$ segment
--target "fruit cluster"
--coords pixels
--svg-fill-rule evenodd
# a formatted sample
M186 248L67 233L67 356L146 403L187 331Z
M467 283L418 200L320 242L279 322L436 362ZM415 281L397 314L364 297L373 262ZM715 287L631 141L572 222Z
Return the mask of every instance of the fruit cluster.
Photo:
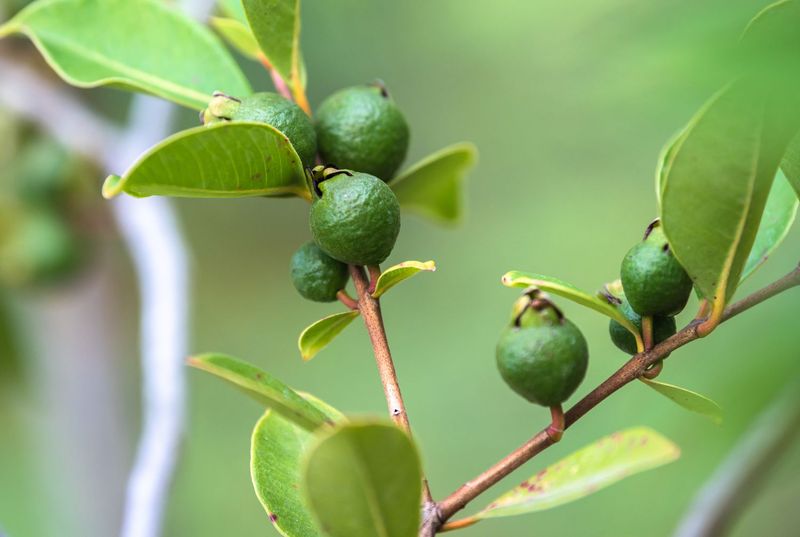
M618 302L620 311L643 333L643 318L650 318L650 332L645 339L652 345L657 345L677 332L674 316L681 312L686 305L693 286L692 280L671 251L669 244L660 224L660 220L656 219L647 227L643 241L633 246L624 257L621 266L621 276L622 292L611 300ZM619 349L629 354L635 354L638 350L634 336L620 324L612 320L609 326L609 332L612 340Z
M405 158L409 143L409 129L405 119L382 83L346 88L332 95L321 104L313 122L296 104L275 93L265 92L238 99L218 93L200 116L206 125L223 121L250 121L268 124L283 133L289 140L306 168L311 195L310 226L314 241L304 245L292 256L291 267L292 282L303 297L323 302L336 300L338 292L344 288L348 278L347 265L376 266L390 255L400 230L400 207L394 193L386 184L394 175ZM328 165L314 166L317 157Z
M514 306L511 323L502 334L496 347L496 363L502 377L513 390L530 402L554 409L553 440L558 440L563 424L555 423L559 419L563 422L560 405L570 397L584 378L588 362L588 347L582 334L539 289L533 287L526 290ZM685 307L693 287L692 280L672 253L659 221L655 220L648 226L643 241L629 250L621 264L621 288L607 291L606 296L641 334L646 346L650 347L667 339L676 332L675 316ZM618 348L627 353L634 354L638 353L637 339L627 328L612 320L609 327L611 339ZM650 370L654 377L658 370Z

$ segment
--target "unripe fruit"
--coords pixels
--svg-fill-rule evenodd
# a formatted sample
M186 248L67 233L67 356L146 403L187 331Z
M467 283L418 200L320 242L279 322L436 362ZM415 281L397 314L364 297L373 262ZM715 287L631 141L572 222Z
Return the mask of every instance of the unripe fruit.
M217 93L202 116L204 123L208 124L224 120L241 121L250 121L268 124L282 133L288 138L296 152L305 166L312 166L315 160L317 148L316 132L311 121L305 112L293 102L276 93L270 92L261 92L239 99Z
M692 280L671 252L669 245L657 219L649 228L644 240L630 249L623 260L621 267L621 278L626 297L633 309L642 316L674 316L685 307L693 286Z
M369 174L336 171L319 181L314 181L314 198L310 212L310 226L315 241L324 252L341 262L356 265L377 265L386 259L392 251L400 229L400 207L394 193L383 181Z
M320 106L315 116L319 150L321 156L325 162L335 163L337 167L356 170L376 176L387 182L391 179L405 158L409 143L409 127L403 115L382 85L364 85L344 89L327 98Z
M627 354L634 355L638 352L635 337L630 331L614 320L609 321L609 332L611 339L615 346ZM654 344L658 344L667 339L676 333L676 325L674 317L657 316L653 318L653 336ZM641 333L642 323L642 317L632 309L629 303L625 299L619 307L621 312L628 320L632 322Z
M588 364L588 346L580 330L573 323L563 318L551 304L552 311L537 311L530 309L523 312L511 326L504 330L496 347L496 363L502 377L514 391L532 403L550 407L559 405L569 398L583 380Z
M302 246L293 254L290 265L292 281L295 287L302 296L310 300L320 302L331 302L337 300L337 293L345 287L348 277L348 270L346 265L332 258L326 254L313 242L308 242Z

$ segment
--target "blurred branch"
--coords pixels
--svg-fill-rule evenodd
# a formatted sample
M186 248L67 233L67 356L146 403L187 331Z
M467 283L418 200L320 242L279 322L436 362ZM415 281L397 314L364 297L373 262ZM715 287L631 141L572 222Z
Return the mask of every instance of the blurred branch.
M141 352L143 381L142 396L144 409L142 431L134 464L129 477L121 531L122 537L154 537L159 535L182 435L185 412L185 381L183 358L187 353L188 335L188 251L179 229L173 208L168 200L161 198L142 200L120 197L112 202L112 210L133 261L139 285L141 305ZM0 86L0 103L36 123L69 149L105 166L108 171L117 171L121 164L132 162L140 153L169 133L174 109L171 104L144 96L136 96L132 103L128 128L121 133L107 122L32 70L0 56L0 69L3 73L3 82ZM213 0L189 0L183 3L192 16L202 19L214 8Z
M658 362L667 359L673 351L701 337L697 329L703 320L695 320L676 334L656 346L652 350L635 355L622 367L572 407L565 415L567 428L573 424L620 388L643 375L648 368ZM542 430L524 444L480 475L464 484L456 491L438 504L440 519L442 524L467 505L472 500L535 456L553 444L546 430ZM722 317L723 322L786 290L800 285L800 265L780 279L731 305L726 309Z
M700 491L675 533L675 537L718 537L726 534L746 506L756 495L772 469L800 431L800 380L795 379L758 418Z

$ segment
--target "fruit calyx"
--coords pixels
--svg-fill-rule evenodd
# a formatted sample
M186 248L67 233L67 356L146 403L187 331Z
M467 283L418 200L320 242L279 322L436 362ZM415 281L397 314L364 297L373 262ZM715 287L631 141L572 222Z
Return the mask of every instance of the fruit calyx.
M306 168L306 174L309 182L309 186L313 193L319 198L323 197L323 193L319 187L321 183L338 175L342 175L353 176L353 173L348 170L338 169L334 165L329 164L325 165L318 165L312 168Z
M200 120L203 125L209 125L225 121L230 121L240 106L242 101L239 99L218 91L214 92L211 100L206 108L200 112Z
M516 328L531 327L544 325L563 324L565 318L563 313L550 299L548 295L536 287L530 287L525 289L520 297L514 304L512 311L512 326Z

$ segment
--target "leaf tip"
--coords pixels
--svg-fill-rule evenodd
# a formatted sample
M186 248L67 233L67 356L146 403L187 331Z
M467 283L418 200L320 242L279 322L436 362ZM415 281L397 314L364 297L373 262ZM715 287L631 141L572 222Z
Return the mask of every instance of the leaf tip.
M123 178L117 175L112 174L107 177L102 186L102 194L103 198L107 199L111 199L116 196L120 194L123 190Z

